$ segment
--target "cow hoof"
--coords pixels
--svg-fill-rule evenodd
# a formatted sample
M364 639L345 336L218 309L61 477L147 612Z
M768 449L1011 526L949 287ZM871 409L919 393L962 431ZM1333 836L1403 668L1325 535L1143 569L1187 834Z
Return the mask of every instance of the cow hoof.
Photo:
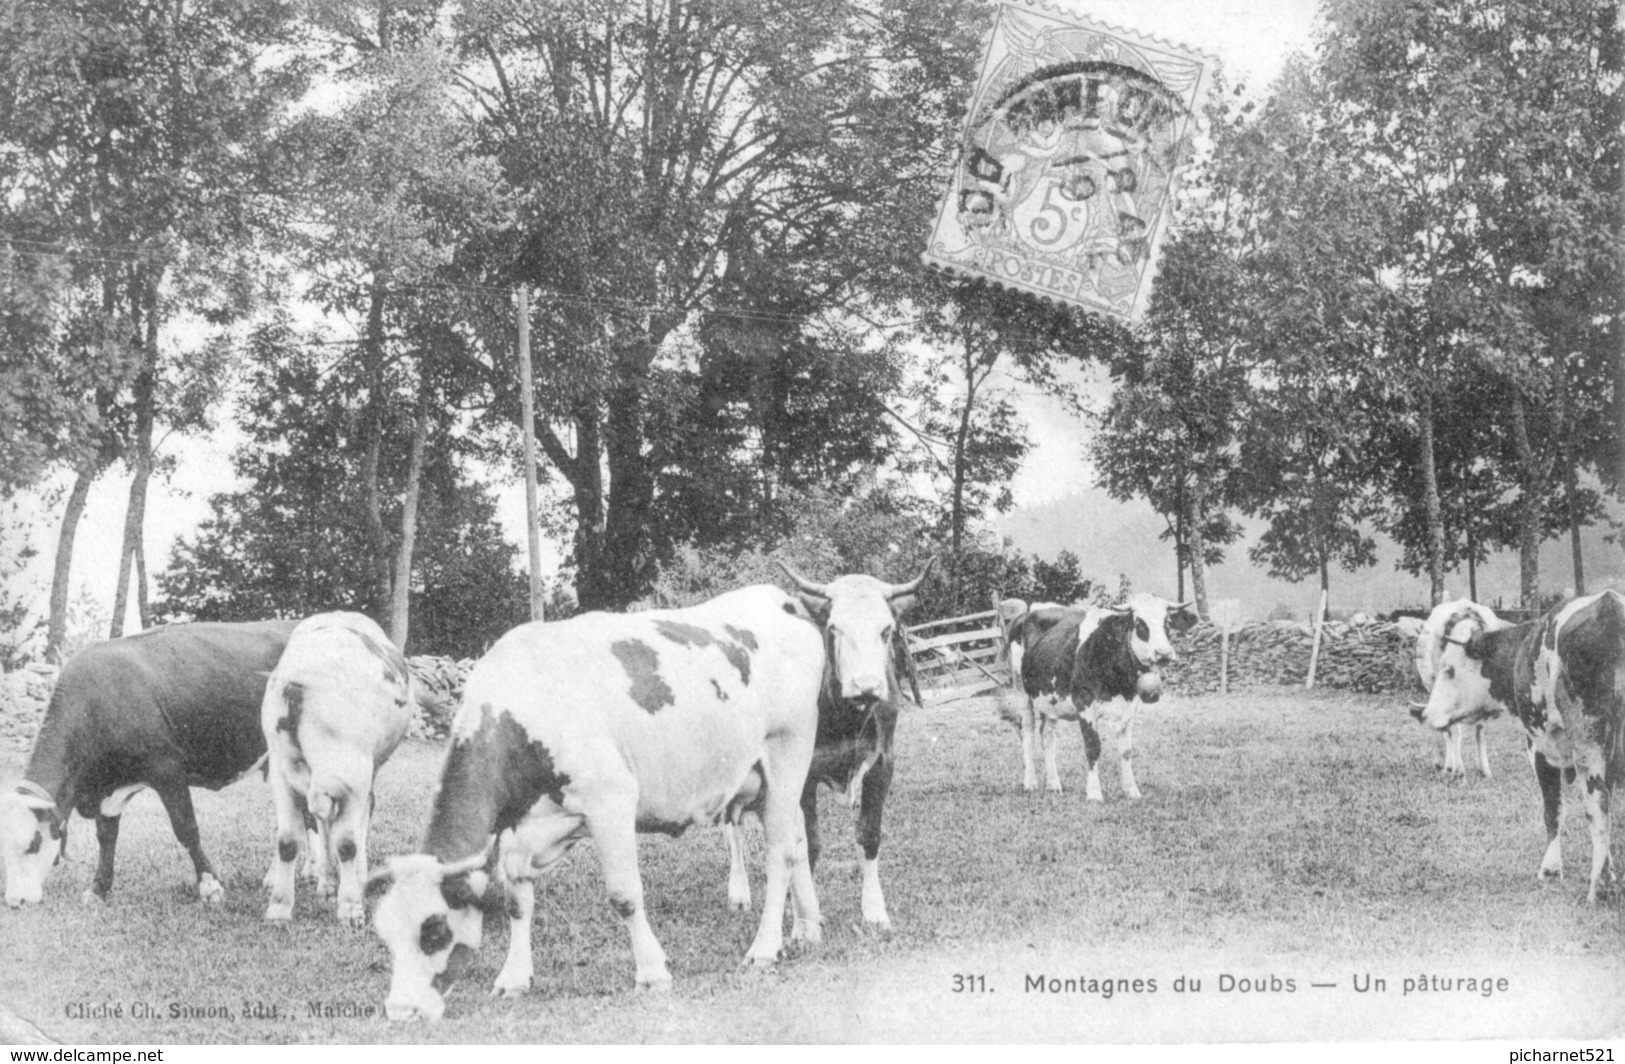
M878 921L865 921L859 926L859 930L863 933L882 938L891 938L893 931L892 924L888 919Z
M348 912L342 909L338 911L337 916L339 922L354 930L363 930L366 926L366 918L364 909L357 905L357 911Z
M291 922L292 916L293 903L281 903L273 902L268 905L264 915L264 920L268 922L281 923Z
M636 991L653 994L665 994L670 992L672 987L672 979L668 972L657 976L639 977L636 982Z
M522 981L517 981L509 983L505 983L499 980L492 990L492 998L515 998L528 994L531 989L531 980L528 976Z
M822 943L822 930L820 924L808 921L796 920L793 925L790 939L791 945L802 944L809 946L815 946Z
M728 909L733 912L746 912L750 910L751 906L751 902L748 896L742 900L737 898L730 897L728 901Z
M217 907L223 905L225 892L221 884L211 875L206 875L198 881L197 887L200 899L206 904Z
M81 904L88 905L95 903L105 903L107 899L105 894L97 892L94 888L87 888L81 896Z
M1564 879L1562 867L1553 868L1543 866L1540 870L1537 876L1537 881L1560 880Z

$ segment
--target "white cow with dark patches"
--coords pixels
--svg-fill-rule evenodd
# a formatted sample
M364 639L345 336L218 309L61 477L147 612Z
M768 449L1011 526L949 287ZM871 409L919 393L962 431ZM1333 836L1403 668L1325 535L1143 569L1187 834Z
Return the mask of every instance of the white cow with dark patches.
M264 919L287 922L293 914L295 869L301 833L308 833L308 871L324 895L333 894L336 868L337 918L355 927L365 924L363 885L367 877L367 847L375 775L405 735L415 703L413 685L402 654L374 621L358 613L337 612L315 615L298 625L265 688L260 720L268 751L268 774L278 825L276 855L265 878L270 896Z
M1617 880L1611 855L1609 793L1625 779L1625 597L1612 590L1572 600L1523 625L1476 631L1470 621L1459 622L1449 635L1427 704L1413 711L1418 720L1441 730L1491 711L1511 711L1525 727L1532 765L1542 793L1548 844L1538 872L1543 879L1563 877L1561 838L1564 784L1583 774L1584 802L1593 846L1588 901L1594 904L1603 886Z
M787 889L795 894L794 940L819 941L820 921L798 801L812 761L825 659L822 635L801 604L779 588L759 586L728 593L694 608L620 615L593 613L556 623L529 623L507 633L475 666L467 680L421 853L392 860L382 877L394 881L375 912L374 924L394 959L385 1013L392 1019L440 1018L445 1001L432 984L457 944L479 948L485 908L507 908L511 946L494 988L503 994L526 991L532 978L531 928L535 877L588 835L595 841L611 906L628 927L638 987L661 989L671 984L666 957L645 916L636 832L680 833L692 824L716 824L745 808L760 813L768 850L766 900L748 960L761 966L775 962L783 944ZM499 858L493 866L485 855L500 835ZM494 873L500 899L486 898Z
M883 808L894 772L894 735L903 694L899 679L899 665L906 667L906 649L898 629L902 616L915 605L915 593L936 562L933 557L913 581L894 585L864 574L845 575L826 583L815 583L782 563L778 563L799 589L800 598L824 631L829 666L819 703L818 731L814 759L799 800L809 844L809 863L815 868L822 848L817 806L820 783L842 792L848 804L858 804L857 835L862 857L861 910L866 927L888 931L890 922L878 869ZM730 823L724 826L730 855L729 902L736 909L749 908L751 891L736 826Z
M1166 631L1168 616L1187 607L1142 593L1112 607L1064 607L1047 604L1032 606L1011 625L1009 647L1013 673L1026 697L1020 716L1024 790L1035 791L1034 724L1043 741L1047 791L1061 793L1056 750L1059 720L1077 720L1082 731L1086 758L1086 800L1103 800L1097 768L1101 750L1100 728L1112 734L1118 754L1122 787L1126 798L1141 798L1132 764L1134 723L1138 702L1155 702L1160 698L1161 682L1157 667L1176 657Z
M1414 650L1414 663L1424 688L1431 692L1441 659L1449 645L1448 641L1461 625L1466 624L1456 636L1463 639L1472 632L1495 630L1509 626L1486 607L1464 598L1440 604L1434 608L1420 630ZM1447 777L1464 778L1466 773L1462 752L1463 729L1470 724L1474 730L1477 764L1482 775L1488 779L1492 774L1484 731L1484 721L1499 715L1499 710L1486 706L1481 717L1452 724L1445 732L1442 772Z

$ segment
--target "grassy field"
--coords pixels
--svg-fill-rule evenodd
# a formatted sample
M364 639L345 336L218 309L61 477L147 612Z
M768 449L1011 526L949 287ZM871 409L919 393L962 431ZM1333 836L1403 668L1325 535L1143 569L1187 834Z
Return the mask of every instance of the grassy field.
M1104 805L1083 802L1081 742L1074 728L1062 734L1063 796L1022 794L1017 736L984 698L909 713L899 727L900 765L887 812L882 864L895 933L884 938L860 931L852 814L825 793L826 859L817 872L826 941L764 973L738 971L756 919L725 909L726 851L718 831L644 839L641 854L651 921L670 956L676 987L667 996L634 993L628 938L606 902L592 846L584 844L539 889L535 991L521 1000L488 997L508 935L492 925L481 953L463 958L438 1027L389 1025L380 1018L389 958L374 934L347 931L302 886L292 927L263 926L261 880L272 850L273 818L263 782L196 796L204 842L229 892L223 910L204 909L191 892L189 866L152 795L137 797L125 818L112 903L80 905L94 862L93 831L75 820L68 862L52 875L43 908L0 912L0 1001L60 1039L85 1042L1018 1041L1148 1042L1595 1036L1625 1031L1625 934L1620 901L1584 906L1589 847L1577 801L1565 834L1569 879L1552 885L1534 879L1543 844L1536 787L1512 723L1492 724L1495 779L1448 783L1436 776L1437 740L1410 721L1398 699L1277 690L1198 698L1171 697L1141 713L1136 760L1143 801L1122 800L1111 749L1103 763ZM412 850L440 758L438 747L409 743L382 772L373 857ZM74 1007L118 1004L122 1018L72 1020ZM326 1012L373 1010L372 1017L312 1015L312 1002ZM20 775L21 758L0 761L0 779ZM225 1011L227 1018L185 1018L186 1009Z

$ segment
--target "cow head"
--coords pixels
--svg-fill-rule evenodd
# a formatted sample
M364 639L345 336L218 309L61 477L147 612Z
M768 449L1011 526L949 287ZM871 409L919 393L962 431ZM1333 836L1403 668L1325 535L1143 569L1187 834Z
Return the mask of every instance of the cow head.
M450 865L424 854L392 858L385 869L372 878L372 882L391 882L387 893L378 905L372 922L392 956L392 976L385 1007L387 1018L396 1021L416 1019L439 1020L445 1009L444 997L434 985L435 978L444 973L456 945L479 949L483 931L483 896L489 880L483 869L487 852L482 852Z
M1130 648L1138 665L1144 670L1174 660L1177 656L1167 634L1167 623L1170 615L1186 609L1191 603L1172 603L1152 595L1141 593L1109 608L1112 612L1130 615Z
M903 584L890 584L867 575L847 575L822 585L805 578L780 561L779 565L799 588L802 601L825 631L836 692L841 699L870 702L891 697L891 657L898 619L914 605L914 593L936 564L932 557L914 580Z
M33 784L25 784L0 796L0 857L5 871L5 904L13 908L42 902L44 881L52 866L60 857L65 841L65 828L51 798Z
M1492 693L1488 664L1491 653L1492 632L1485 629L1477 618L1466 618L1455 623L1446 634L1443 648L1436 658L1431 690L1427 702L1419 705L1413 704L1412 715L1427 726L1442 730L1454 724L1481 720L1507 707L1499 705Z

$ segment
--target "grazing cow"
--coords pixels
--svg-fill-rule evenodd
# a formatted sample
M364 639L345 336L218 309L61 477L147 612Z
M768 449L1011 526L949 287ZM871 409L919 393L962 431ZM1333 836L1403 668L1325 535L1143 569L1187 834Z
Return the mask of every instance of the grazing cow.
M844 794L847 804L858 804L857 839L863 855L862 916L866 925L880 931L891 928L878 869L882 813L894 771L894 733L903 693L899 681L899 656L905 669L907 650L898 627L901 616L914 605L914 594L936 562L933 557L915 579L905 584L889 584L867 575L845 575L825 584L814 583L780 562L825 634L828 670L820 696L815 756L800 798L811 866L815 868L822 848L817 809L819 785L824 783ZM730 857L729 904L743 910L750 906L750 890L736 823L724 824Z
M67 822L71 812L95 819L100 861L87 897L106 897L112 887L119 818L134 793L151 786L164 804L176 836L193 861L199 895L207 903L220 904L224 892L201 846L189 786L218 789L241 778L261 761L267 749L258 723L266 676L275 666L296 623L290 620L240 624L198 623L170 626L86 647L67 662L55 687L22 782L0 797L0 851L6 870L6 903L12 907L41 900L45 876L65 847Z
M489 875L486 855L494 837L500 837L497 869L510 920L510 949L494 988L501 993L523 993L532 978L531 933L535 877L589 833L597 848L611 905L630 933L638 987L665 988L671 983L666 958L646 919L635 832L679 834L691 824L714 824L744 808L757 812L764 823L768 850L766 897L759 929L746 957L755 964L773 964L782 946L786 889L795 893L794 939L819 940L819 915L797 803L813 756L825 662L821 633L800 603L779 588L756 585L691 608L618 615L591 613L557 623L529 623L509 632L476 664L467 680L421 853L392 860L380 877L394 880L373 920L394 961L385 1013L392 1019L439 1018L445 1003L432 983L457 943L479 948Z
M1035 714L1044 745L1047 791L1062 791L1056 759L1058 721L1077 720L1083 735L1087 767L1086 799L1102 801L1097 767L1101 752L1100 723L1112 733L1117 748L1123 792L1130 799L1141 798L1132 767L1132 731L1137 701L1154 702L1160 697L1161 679L1155 667L1176 657L1165 630L1169 615L1186 607L1142 593L1114 607L1064 607L1041 603L1032 607L1012 624L1010 651L1012 670L1026 696L1020 719L1023 759L1023 789L1033 791L1037 785L1033 748Z
M414 704L414 689L402 654L374 621L358 613L337 612L316 615L299 624L264 689L261 724L268 751L268 774L278 825L276 854L265 880L271 896L264 917L273 922L291 920L294 901L294 874L302 826L308 830L309 871L323 893L332 894L337 866L337 918L355 927L364 924L363 885L367 877L367 841L372 809L374 776L405 735Z
M1466 632L1498 629L1507 625L1488 608L1465 598L1439 604L1425 620L1418 635L1414 651L1414 663L1424 688L1431 692L1440 659L1449 645L1451 634L1464 622L1472 622ZM1492 775L1484 732L1484 721L1500 714L1495 708L1486 708L1479 718L1450 725L1445 734L1442 772L1447 777L1464 778L1466 773L1462 755L1463 728L1468 724L1473 725L1478 766L1485 779ZM1467 638L1464 633L1456 638Z
M1562 878L1561 830L1564 783L1573 781L1577 771L1584 773L1586 812L1593 844L1588 902L1594 903L1605 877L1617 879L1610 855L1609 792L1625 774L1625 597L1611 590L1573 600L1526 624L1492 630L1475 630L1470 620L1457 623L1440 658L1429 701L1413 715L1438 730L1495 711L1511 710L1525 728L1532 763L1542 794L1548 843L1538 874L1544 878Z

